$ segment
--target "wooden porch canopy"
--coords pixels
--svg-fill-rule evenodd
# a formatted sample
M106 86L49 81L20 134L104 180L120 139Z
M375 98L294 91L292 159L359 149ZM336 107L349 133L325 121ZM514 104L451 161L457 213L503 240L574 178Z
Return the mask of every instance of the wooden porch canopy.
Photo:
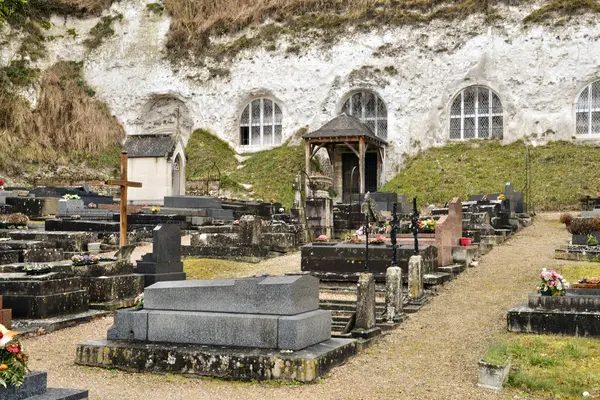
M318 130L302 135L305 142L305 166L307 175L311 175L311 160L322 147L326 149L333 168L335 168L335 164L333 154L334 147L340 145L348 148L359 158L359 190L362 195L365 191L365 156L369 146L376 148L379 159L381 163L381 176L383 180L385 168L385 147L388 143L384 139L377 137L370 128L358 119L354 117L343 114L326 123Z

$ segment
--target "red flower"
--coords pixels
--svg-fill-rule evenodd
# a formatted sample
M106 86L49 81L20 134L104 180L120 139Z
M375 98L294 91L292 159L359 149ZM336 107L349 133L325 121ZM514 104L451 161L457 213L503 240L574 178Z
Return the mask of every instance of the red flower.
M4 185L4 181L0 178L0 186L3 186Z
M19 344L11 344L6 347L6 350L11 353L18 354L19 354L21 350Z

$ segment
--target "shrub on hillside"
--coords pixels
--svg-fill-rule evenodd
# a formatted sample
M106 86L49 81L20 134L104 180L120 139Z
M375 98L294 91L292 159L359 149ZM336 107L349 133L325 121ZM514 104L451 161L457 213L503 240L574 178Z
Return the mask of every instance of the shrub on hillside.
M573 218L571 224L567 228L568 232L574 235L588 235L594 232L600 231L600 217L596 217L592 218Z
M560 217L559 221L564 224L568 227L570 226L573 220L573 218L572 214L568 213L562 213L560 216Z

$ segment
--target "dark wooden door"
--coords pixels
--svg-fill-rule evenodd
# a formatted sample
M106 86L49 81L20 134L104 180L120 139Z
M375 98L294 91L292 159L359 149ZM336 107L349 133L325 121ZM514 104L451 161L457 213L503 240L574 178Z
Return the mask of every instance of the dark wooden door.
M350 202L351 192L356 194L359 193L360 188L359 179L359 161L357 156L353 153L342 153L342 201L346 203ZM365 159L365 192L377 192L377 153L373 152L367 152ZM355 166L356 168L352 177L352 171Z

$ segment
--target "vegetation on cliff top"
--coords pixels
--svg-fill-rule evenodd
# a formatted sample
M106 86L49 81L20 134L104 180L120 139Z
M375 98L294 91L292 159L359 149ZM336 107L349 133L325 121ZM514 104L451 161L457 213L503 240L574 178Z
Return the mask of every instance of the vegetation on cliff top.
M124 130L104 103L94 98L95 91L87 85L82 75L82 64L73 62L59 62L41 74L39 90L36 107L32 110L26 100L18 94L18 86L5 70L0 70L0 131L2 138L0 142L0 169L10 176L22 176L36 173L28 170L28 166L35 166L39 164L54 165L85 164L91 167L111 170L118 167L120 146L121 141L124 136ZM93 179L93 176L80 176L84 179ZM78 176L71 176L70 179L77 180ZM85 170L80 168L79 172L83 174Z
M384 186L383 191L394 191L418 198L420 204L430 203L443 204L456 196L466 199L469 194L490 193L498 193L503 191L505 182L511 182L516 191L524 191L526 187L526 145L521 141L506 145L493 141L472 141L472 142L452 144L437 148L431 148L407 159L403 169ZM577 145L567 142L551 142L545 146L530 147L531 195L536 211L548 210L575 209L579 207L579 199L585 195L595 195L600 188L600 176L595 172L600 162L600 147Z

